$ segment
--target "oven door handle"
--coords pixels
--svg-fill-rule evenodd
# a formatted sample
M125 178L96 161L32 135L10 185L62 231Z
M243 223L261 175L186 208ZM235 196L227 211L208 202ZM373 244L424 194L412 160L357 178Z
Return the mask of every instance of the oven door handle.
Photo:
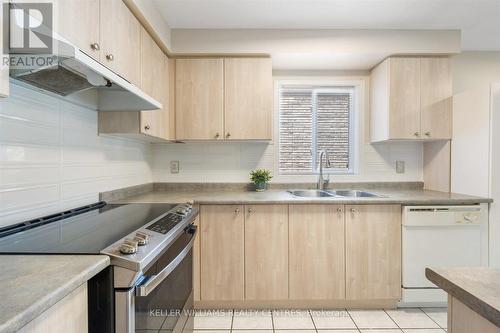
M164 268L157 274L153 275L146 279L145 283L136 286L135 291L135 296L147 296L162 282L167 278L182 261L188 254L193 247L197 231L197 226L191 225L185 230L192 235L191 239L183 250Z

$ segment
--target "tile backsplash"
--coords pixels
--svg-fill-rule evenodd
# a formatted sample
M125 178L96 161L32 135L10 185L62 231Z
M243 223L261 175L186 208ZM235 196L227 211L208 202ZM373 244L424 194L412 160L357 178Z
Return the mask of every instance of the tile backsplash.
M151 144L115 138L101 137L97 135L97 112L64 100L11 84L11 94L8 98L0 99L0 226L22 221L26 219L97 201L99 192L140 184L152 182L151 159Z
M293 183L297 182L314 183L317 179L317 175L280 175L277 170L275 152L277 144L255 143L218 143L195 143L155 145L153 152L153 177L156 182L249 182L249 171L258 168L264 168L272 170L274 175L273 182L284 183ZM417 142L392 142L373 145L367 144L360 145L358 173L348 175L330 175L331 182L393 182L422 181L422 144ZM173 159L179 161L179 173L170 173L170 163ZM396 172L396 164L398 160L405 161L405 173L400 174Z

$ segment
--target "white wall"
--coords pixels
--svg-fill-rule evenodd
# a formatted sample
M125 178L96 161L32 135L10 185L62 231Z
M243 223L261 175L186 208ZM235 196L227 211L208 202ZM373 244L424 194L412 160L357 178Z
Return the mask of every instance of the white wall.
M247 53L268 54L272 56L274 69L296 70L357 69L370 69L386 57L393 54L451 54L460 52L461 34L459 30L359 30L305 29L299 30L267 29L211 29L207 30L187 29L173 29L171 34L172 40L172 52L177 53L212 53L216 54Z
M97 136L97 112L30 90L11 84L11 96L0 100L0 226L93 202L98 201L98 192L145 183L153 181L149 163L151 159L151 145Z
M262 143L225 143L221 142L154 145L153 162L153 173L155 181L162 182L249 182L249 171L258 168L264 168L272 170L274 175L273 182L317 182L317 176L311 175L279 175L276 159L277 155L277 141L270 144ZM373 181L422 181L423 177L422 164L422 145L418 143L385 143L374 145L368 144L369 128L368 108L369 100L369 77L366 72L334 72L322 71L321 73L312 71L274 71L275 80L286 79L290 80L307 79L323 80L341 82L361 82L360 86L359 145L358 173L353 175L332 175L330 180L334 182ZM396 159L406 161L406 172L398 175L395 170ZM180 164L180 172L176 174L170 174L170 164L171 160L178 160ZM275 129L277 133L278 107L276 102L274 113ZM274 138L278 137L275 132Z
M452 177L451 186L452 192L488 197L492 197L495 201L490 208L490 265L500 268L500 212L498 206L500 199L500 189L497 181L500 176L500 165L498 161L500 154L498 143L500 128L499 116L500 112L499 93L500 89L492 89L493 85L500 83L500 52L465 52L453 58L453 83L454 87L453 116L452 167Z
M149 24L154 30L160 39L169 50L171 50L171 30L168 24L164 19L155 4L152 0L125 0L126 3L136 7L141 13Z

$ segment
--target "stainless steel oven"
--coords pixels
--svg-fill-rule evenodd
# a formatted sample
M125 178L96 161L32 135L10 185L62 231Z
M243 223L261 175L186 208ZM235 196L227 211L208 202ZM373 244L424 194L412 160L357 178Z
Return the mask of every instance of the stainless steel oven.
M192 249L197 231L196 226L190 224L171 243L153 262L146 266L142 273L138 276L134 285L129 288L115 288L116 333L145 332L149 333L162 331L183 332L193 332L192 323L188 322L189 315L193 309L193 297L192 272L193 266ZM114 277L119 279L120 271L116 271Z
M89 333L126 333L146 331L150 333L157 332L192 332L192 324L188 320L189 311L193 309L192 290L192 249L197 231L193 224L198 212L191 203L181 204L108 204L103 201L89 205L27 221L11 226L0 228L0 253L25 254L103 254L109 256L111 265L89 281Z

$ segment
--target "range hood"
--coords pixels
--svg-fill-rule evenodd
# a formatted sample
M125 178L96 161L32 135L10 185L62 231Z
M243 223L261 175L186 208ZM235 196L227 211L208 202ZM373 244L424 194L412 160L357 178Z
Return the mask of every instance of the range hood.
M97 111L127 111L154 110L162 108L161 104L128 81L115 73L55 33L52 37L53 43L53 54L11 54L10 77L20 82L25 86L31 86L43 91L62 96L70 100L78 101L84 99L93 99ZM38 66L36 61L29 61L29 57L39 59L43 65Z

